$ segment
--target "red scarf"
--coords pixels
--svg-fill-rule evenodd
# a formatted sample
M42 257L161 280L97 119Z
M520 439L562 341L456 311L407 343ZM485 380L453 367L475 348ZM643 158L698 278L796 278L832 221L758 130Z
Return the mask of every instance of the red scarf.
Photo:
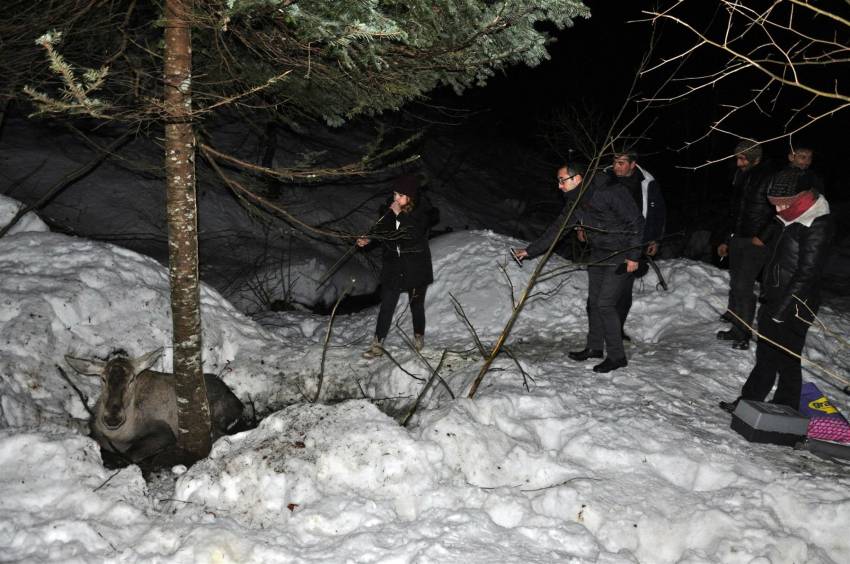
M810 208L815 202L817 198L813 192L810 189L809 191L801 192L791 205L784 210L778 212L778 215L787 222L791 222L795 220Z

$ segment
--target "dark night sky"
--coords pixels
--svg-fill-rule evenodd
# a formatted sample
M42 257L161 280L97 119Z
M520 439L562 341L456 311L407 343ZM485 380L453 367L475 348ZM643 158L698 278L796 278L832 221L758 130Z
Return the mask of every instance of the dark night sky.
M573 104L583 98L592 100L610 114L622 105L642 57L647 49L653 28L640 11L653 3L647 0L612 3L601 0L585 0L592 11L592 18L577 20L575 26L556 33L557 42L550 46L551 59L534 68L514 67L490 80L487 86L464 93L452 104L482 112L471 121L490 138L510 139L544 155L547 149L540 144L540 136L551 113L558 105ZM751 79L737 78L676 103L647 111L637 131L643 130L643 124L654 123L637 147L642 155L641 163L659 179L672 209L669 225L676 229L701 225L710 228L714 220L704 217L707 209L713 215L725 213L728 202L728 179L733 168L730 160L693 171L691 167L729 154L737 141L731 135L715 134L685 150L685 144L702 136L723 110L722 104L747 95L760 77L753 75ZM827 197L836 202L847 199L846 190L838 190L839 146L828 142L849 126L847 118L831 120L796 138L816 149L815 167L827 180ZM760 115L756 112L743 113L737 121L738 130L763 138L780 130L778 117L788 108L779 107L773 115ZM693 39L677 26L661 26L656 57L676 52ZM689 60L689 72L699 72L724 60L718 51L704 49ZM784 164L788 145L786 139L765 144L765 152L776 167ZM645 95L654 92L658 83L668 72L651 74L639 83L639 91ZM703 2L692 5L707 12L693 16L695 21L708 24L718 4ZM553 154L552 163L559 159Z

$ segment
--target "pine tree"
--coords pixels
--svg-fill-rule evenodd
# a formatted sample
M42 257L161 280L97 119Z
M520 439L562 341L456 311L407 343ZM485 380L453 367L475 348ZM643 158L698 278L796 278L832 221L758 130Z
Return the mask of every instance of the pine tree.
M162 125L165 129L171 287L174 324L174 371L177 382L180 432L178 447L198 459L209 452L209 413L203 393L194 162L194 126L219 111L262 99L269 109L292 118L319 117L334 125L358 115L372 115L395 109L443 84L461 92L516 64L536 65L547 57L546 46L551 37L543 28L569 26L575 16L588 16L588 10L577 0L227 0L194 3L190 0L165 0L165 12L156 19L150 8L127 1L123 15L113 2L103 3L112 15L101 19L115 26L100 37L101 47L88 53L106 53L103 59L76 60L76 64L98 70L81 74L101 78L88 89L67 87L80 72L69 66L59 72L61 90L75 93L70 102L51 92L47 77L33 77L28 93L40 112L65 116L72 114L94 115L89 108L97 107L99 118ZM161 24L166 28L161 57L146 46L157 45ZM66 35L66 42L93 40L77 28ZM97 105L86 99L96 87L100 89ZM73 11L75 0L66 0L65 7ZM33 30L34 38L49 30Z

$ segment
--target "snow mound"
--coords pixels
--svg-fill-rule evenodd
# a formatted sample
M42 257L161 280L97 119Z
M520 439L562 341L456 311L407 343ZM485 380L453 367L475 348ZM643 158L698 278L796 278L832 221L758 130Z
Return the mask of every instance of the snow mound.
M124 348L134 357L162 346L166 349L158 369L169 371L172 360L170 294L167 269L152 259L117 246L78 239L55 233L28 232L0 240L0 339L4 349L0 359L0 371L4 376L0 383L0 426L32 425L46 419L73 426L69 418L87 419L87 414L79 400L55 368L64 365L64 355L83 357L104 356L113 348ZM201 291L205 371L217 373L244 399L258 388L267 388L263 381L279 375L277 365L284 352L267 351L271 336L257 324L236 310L214 290L204 285ZM89 398L96 398L99 388L99 378L86 378L71 374ZM253 397L258 408L264 408L264 397Z
M27 232L45 232L50 231L49 227L33 212L28 212L10 229L6 236ZM24 205L22 203L6 196L0 195L0 229L6 226Z
M337 504L353 498L365 497L389 502L390 512L408 520L416 517L424 493L435 488L439 474L433 464L441 459L440 450L433 445L417 442L391 419L367 401L351 401L333 406L317 405L291 406L266 418L257 429L219 440L209 457L194 466L178 482L175 497L189 503L181 504L181 511L194 512L200 507L214 507L251 526L268 526L275 523L286 523L293 512L309 512L314 520L333 521L347 528L363 525L360 521L343 525L344 518L337 514Z
M510 316L514 304L524 289L539 259L527 261L521 269L508 255L508 247L525 247L528 243L489 231L467 231L447 234L431 240L435 282L429 288L426 297L426 315L428 323L428 339L436 338L440 343L462 341L471 343L470 332L450 299L453 295L480 337L491 340L499 335ZM657 263L671 290L658 290L656 273L650 272L635 283L634 304L627 328L630 335L643 341L655 342L666 334L687 325L715 319L725 308L729 274L704 263L684 259L675 259ZM527 339L543 337L556 342L565 335L582 335L587 329L586 312L587 284L586 267L552 255L512 331L514 337ZM396 314L405 314L406 301L401 299ZM408 331L409 321L402 326Z

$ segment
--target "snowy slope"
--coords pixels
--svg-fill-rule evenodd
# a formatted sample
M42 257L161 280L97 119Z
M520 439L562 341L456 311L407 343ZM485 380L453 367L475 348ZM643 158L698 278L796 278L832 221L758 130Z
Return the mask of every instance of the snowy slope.
M603 376L567 359L565 351L584 346L586 275L579 270L544 284L524 312L508 343L529 378L527 391L516 363L500 357L473 401L463 393L480 366L468 331L449 301L452 292L487 346L510 315L510 278L517 294L532 269L505 261L506 248L519 242L485 231L455 233L432 240L436 279L427 296L426 359L435 367L442 351L450 348L442 372L455 400L441 387L408 428L400 427L366 398L412 397L429 371L404 345L397 329L388 340L389 351L410 375L385 358L368 362L358 357L374 327L376 310L335 318L325 366L325 396L354 398L338 404L309 404L302 398L314 394L328 319L296 311L266 315L261 325L238 312L214 290L203 288L205 368L220 373L237 394L261 411L276 409L257 429L217 441L210 457L188 470L175 469L176 484L165 475L146 484L135 466L114 473L101 467L96 444L85 436L85 410L54 365L63 365L63 354L102 355L120 345L136 355L170 343L167 272L154 261L118 247L41 231L26 231L0 239L0 553L4 561L31 562L661 562L850 562L850 477L846 466L786 448L749 444L729 429L729 416L715 407L717 400L734 397L753 362L753 351L736 351L714 339L729 278L711 266L684 260L662 261L670 292L655 291L652 273L636 286L635 304L626 330L634 337L628 368ZM811 333L805 355L846 375L850 352L818 329ZM837 335L850 335L850 315L825 306L822 321ZM849 402L824 380L807 373L848 414ZM99 384L70 375L93 400ZM409 333L411 325L400 304L398 325ZM548 268L572 266L557 259Z

